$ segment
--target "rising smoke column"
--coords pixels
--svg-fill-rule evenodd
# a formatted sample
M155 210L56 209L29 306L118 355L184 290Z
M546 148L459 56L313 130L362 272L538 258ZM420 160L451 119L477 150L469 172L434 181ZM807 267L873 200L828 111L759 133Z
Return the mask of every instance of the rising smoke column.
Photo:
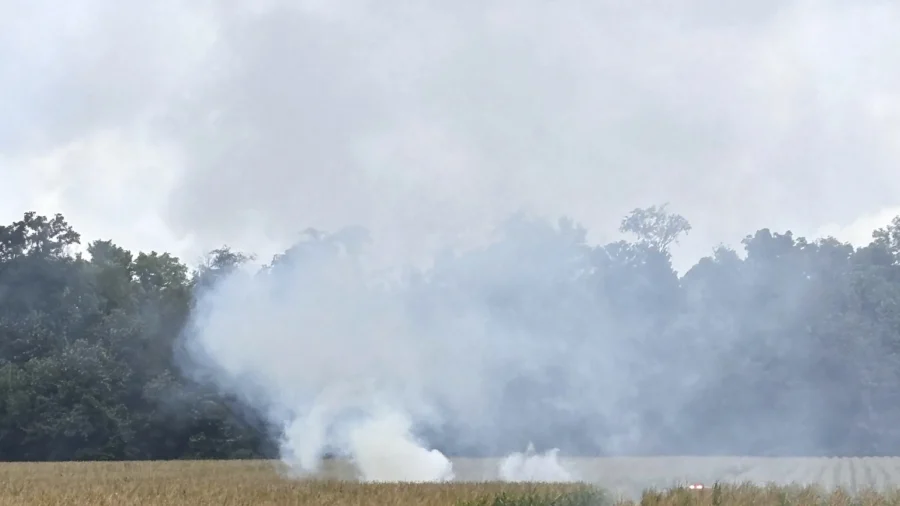
M412 276L374 270L367 265L361 242L346 232L303 240L259 272L236 271L199 295L186 341L191 370L211 375L222 390L237 394L283 429L281 456L299 474L315 473L325 452L353 459L361 479L369 481L443 481L455 477L449 460L420 437L420 428L454 425L458 440L487 453L512 445L522 448L534 436L546 447L561 437L590 437L598 432L560 433L557 422L596 419L615 429L618 388L606 388L623 373L616 370L612 342L573 340L564 333L580 316L597 314L579 306L582 294L559 292L581 265L579 241L561 240L552 227L520 222L496 245ZM512 455L499 471L505 479L570 479L553 466L555 455ZM516 314L503 308L520 297ZM597 353L597 346L607 346L605 354ZM522 304L535 306L520 314Z
M402 308L379 287L370 285L358 260L341 249L347 244L316 240L295 247L259 273L235 272L201 295L187 344L195 363L214 373L215 380L224 390L241 394L249 404L266 411L269 419L283 427L282 458L299 473L317 472L323 452L333 449L352 458L364 480L395 481L435 481L453 478L449 461L441 454L423 447L411 432L412 419L428 419L428 399L421 395L425 360L429 358L405 324Z

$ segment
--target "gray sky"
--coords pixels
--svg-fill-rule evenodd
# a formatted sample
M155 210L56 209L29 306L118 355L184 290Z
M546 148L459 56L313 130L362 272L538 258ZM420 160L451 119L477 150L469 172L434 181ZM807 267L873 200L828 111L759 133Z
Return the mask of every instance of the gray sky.
M762 226L861 241L900 211L900 3L884 1L712 0L649 2L641 0L497 1L232 0L228 1L0 0L0 177L0 220L10 222L27 209L64 213L87 239L110 238L130 248L172 250L192 262L200 251L226 243L267 256L309 226L330 229L349 224L370 226L383 251L391 255L420 254L434 245L477 236L509 213L523 208L552 217L567 214L589 227L593 240L611 239L620 218L632 208L666 202L691 221L695 229L680 251L679 264L688 263L720 241L731 243Z

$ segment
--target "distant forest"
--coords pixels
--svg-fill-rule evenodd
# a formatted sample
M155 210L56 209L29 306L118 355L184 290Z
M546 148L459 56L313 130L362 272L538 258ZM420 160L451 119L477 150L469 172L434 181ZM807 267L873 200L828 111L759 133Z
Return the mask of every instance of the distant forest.
M580 324L585 314L567 314L549 301L561 293L589 293L604 304L590 313L643 351L640 380L620 401L642 438L628 450L635 454L829 455L834 456L900 455L900 218L873 233L870 245L857 248L832 238L810 239L763 229L747 235L738 251L721 246L680 276L673 270L669 248L691 229L688 220L659 205L634 211L622 220L623 240L603 245L588 245L583 230L570 222L510 221L493 248L507 248L549 265L535 274L554 277L520 288L508 276L492 287L496 319L523 321L522 327L554 339L595 339L596 327ZM0 227L0 459L10 461L75 460L214 459L276 457L281 430L237 398L184 371L180 344L199 292L213 286L252 256L226 247L210 252L203 265L191 266L165 252L131 252L110 241L96 240L77 253L82 239L61 214L49 217L29 212L19 221ZM622 451L604 444L603 431L616 431L602 420L571 420L553 401L553 389L524 379L508 387L509 409L497 425L537 423L536 445L561 447L564 453L607 455ZM440 428L421 428L429 444L450 454L479 453L479 448L457 443L453 421ZM438 274L420 278L418 283L443 283L467 276L464 260ZM552 253L561 249L581 252L589 270ZM521 449L526 441L508 440L486 451ZM303 245L330 240L328 233L304 235ZM486 268L484 251L466 254ZM540 286L553 287L553 294L536 291Z

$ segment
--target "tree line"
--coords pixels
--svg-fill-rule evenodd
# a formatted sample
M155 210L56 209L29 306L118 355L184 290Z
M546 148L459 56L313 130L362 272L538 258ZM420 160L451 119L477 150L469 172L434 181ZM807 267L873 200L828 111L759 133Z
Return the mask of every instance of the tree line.
M746 236L738 251L721 245L680 276L672 267L670 247L692 228L686 219L662 206L635 210L622 220L621 231L629 238L602 245L587 245L584 230L565 219L556 224L511 220L502 239L546 265L558 291L589 291L605 302L602 311L620 334L642 350L640 384L634 385L631 423L641 429L641 444L631 448L645 454L835 455L900 455L900 218L873 232L871 244L858 248L831 238L809 239L763 229ZM82 239L61 214L50 217L28 212L19 220L0 228L0 459L12 461L275 457L281 430L228 394L181 370L180 341L198 294L252 257L225 247L212 251L201 265L190 266L166 252L131 252L107 240L95 240L78 252ZM577 328L578 314L553 314L540 321L534 303L546 294L516 292L513 286L498 287L491 307L513 319L529 315L535 328L550 320L569 320L569 329ZM614 449L573 436L569 450L599 454L614 453ZM442 277L464 276L457 261L452 269L436 266L423 283L441 284ZM430 436L434 444L453 453L452 427ZM572 266L559 251L581 251L589 266ZM549 405L552 389L543 397L537 384L528 391ZM328 234L307 234L303 242L326 241ZM591 340L591 327L570 332Z

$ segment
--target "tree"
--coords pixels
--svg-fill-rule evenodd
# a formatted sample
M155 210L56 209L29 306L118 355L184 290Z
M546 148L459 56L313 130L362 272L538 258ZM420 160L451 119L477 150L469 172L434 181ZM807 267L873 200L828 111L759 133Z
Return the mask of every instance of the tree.
M889 225L875 230L872 234L873 241L871 246L881 251L890 256L895 264L900 263L900 215L893 219Z
M23 219L8 226L0 227L0 261L6 261L31 254L37 256L51 256L58 257L67 254L72 246L80 243L80 235L76 233L61 214L57 214L51 219L38 215L34 212L25 212Z
M692 228L687 219L678 214L667 212L668 204L664 204L660 206L652 206L648 208L637 208L622 219L619 230L624 233L630 233L636 235L640 243L646 244L661 252L667 252L670 245L677 243L680 236L689 233Z

